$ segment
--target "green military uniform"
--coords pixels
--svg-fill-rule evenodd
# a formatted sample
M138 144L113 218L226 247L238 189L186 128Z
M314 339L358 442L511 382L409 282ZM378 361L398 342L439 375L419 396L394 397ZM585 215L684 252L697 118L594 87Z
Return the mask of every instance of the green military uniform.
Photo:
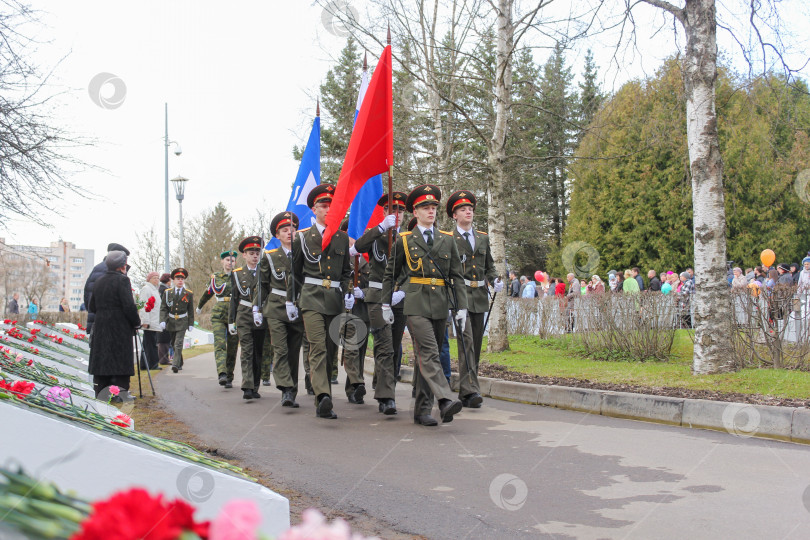
M292 263L284 248L279 248L266 251L260 263L260 273L262 284L262 312L274 345L274 367L273 376L277 388L282 391L282 406L295 407L295 398L297 394L299 373L299 360L304 331L303 321L300 316L294 321L289 320L285 306L287 295L288 279Z
M164 291L160 309L160 322L165 324L165 329L170 335L171 342L174 348L174 355L171 369L175 372L183 368L183 349L186 330L194 326L194 303L192 291L184 287L178 289L172 285ZM187 272L183 269L175 269L172 273L172 278L179 273L184 273L187 277Z
M263 343L261 365L261 376L262 384L266 386L270 386L270 377L273 372L274 358L274 350L272 340L268 330Z
M373 343L375 364L374 379L375 398L380 404L380 411L390 415L396 413L396 406L394 401L397 369L395 358L398 351L405 325L402 301L392 307L395 317L395 324L389 325L384 319L382 313L382 290L385 271L388 261L388 232L378 225L367 230L356 242L354 248L361 253L369 253L369 267L368 286L364 289L365 301L368 311L370 332L374 339ZM392 197L394 205L403 205L407 195L401 192L393 192ZM388 207L388 194L381 196L378 206ZM399 234L394 230L391 241L395 244ZM399 340L394 334L395 327Z
M490 297L488 285L493 283L497 275L491 252L488 235L480 231L462 231L457 226L453 230L453 235L460 257L468 301L468 321L463 334L464 350L462 350L462 340L457 340L459 369L459 396L465 406L480 407L481 401L478 373L486 315L489 311ZM464 206L475 207L476 199L470 192L461 190L448 197L447 212L452 219L454 209Z
M212 298L216 298L216 302L211 311L211 323L214 336L214 348L217 373L220 378L224 373L226 383L220 383L224 385L232 383L238 346L238 337L229 333L228 328L231 291L231 278L230 273L218 272L211 275L211 279L208 287L198 303L199 310Z
M430 416L434 395L439 401L442 422L449 422L461 408L461 402L455 399L441 368L439 357L439 348L443 341L445 325L450 304L448 287L455 286L457 309L467 309L467 297L465 288L459 285L463 283L462 269L456 245L450 232L440 231L434 226L430 228L427 238L418 225L413 231L400 233L386 269L382 293L383 305L390 305L393 291L398 277L403 273L404 313L408 318L408 328L414 343L416 359L414 368L415 388L414 422L425 425L436 425L436 421ZM407 206L409 211L424 204L438 204L441 194L438 187L430 185L416 187L408 197Z
M363 396L366 394L364 376L364 364L368 341L369 318L367 305L363 299L355 298L355 303L351 312L352 317L346 321L341 331L342 345L343 349L341 353L344 367L346 372L345 391L350 403L364 404ZM358 274L358 288L363 289L368 286L369 264L364 257L358 255L354 257Z
M306 338L309 343L309 357L311 382L317 401L317 416L325 418L337 418L332 409L329 359L336 358L337 342L330 336L331 322L344 311L344 295L350 291L350 280L351 272L348 234L339 230L334 233L326 250L322 250L322 234L317 224L295 233L292 245L294 278L296 282L294 298L292 287L287 290L287 301L297 302L305 328ZM320 202L331 202L334 186L322 184L313 188L308 197L309 208Z
M261 367L264 339L266 332L266 325L263 321L258 327L254 323L253 311L254 303L254 294L259 282L259 269L257 264L256 268L238 267L231 273L232 292L229 315L229 323L235 325L239 341L241 352L240 358L242 377L241 389L245 392L242 398L247 399L261 397L257 392L260 383ZM263 248L260 237L247 237L240 243L239 250L243 253L249 249L259 249ZM247 393L252 390L252 398Z

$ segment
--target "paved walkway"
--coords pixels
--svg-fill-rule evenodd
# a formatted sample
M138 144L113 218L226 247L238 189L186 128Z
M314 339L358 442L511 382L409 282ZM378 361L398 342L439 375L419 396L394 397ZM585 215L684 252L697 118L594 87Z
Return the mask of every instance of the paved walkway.
M271 387L262 387L259 401L245 402L238 387L227 391L215 383L213 352L187 360L184 370L178 374L163 372L155 382L162 402L193 429L201 439L288 485L321 501L324 513L332 509L374 517L397 531L433 538L796 538L806 538L810 532L810 450L807 446L661 425L488 399L481 410L465 410L451 423L429 429L412 423L410 385L400 385L396 396L400 415L384 418L370 398L361 406L347 404L341 381L333 392L338 421L316 419L311 397L299 395L300 409L281 408L279 391Z

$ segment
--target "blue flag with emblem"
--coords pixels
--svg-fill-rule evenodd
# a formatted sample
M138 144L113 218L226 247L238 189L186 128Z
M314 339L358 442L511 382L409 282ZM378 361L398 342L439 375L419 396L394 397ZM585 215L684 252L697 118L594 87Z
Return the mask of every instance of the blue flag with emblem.
M313 213L307 204L307 198L311 190L320 183L320 117L316 116L313 123L311 132L304 151L296 178L286 210L293 212L299 217L299 229L307 228L314 224L315 220ZM280 247L280 242L274 237L266 244L266 249L272 249Z

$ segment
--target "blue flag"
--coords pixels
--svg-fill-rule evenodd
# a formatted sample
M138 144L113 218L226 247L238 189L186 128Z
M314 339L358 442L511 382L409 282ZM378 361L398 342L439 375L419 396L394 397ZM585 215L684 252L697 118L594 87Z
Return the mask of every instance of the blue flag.
M300 229L308 228L315 223L315 218L307 203L307 198L311 190L320 183L320 117L316 115L302 158L286 211L294 212L298 216ZM280 242L274 237L266 244L266 249L272 249L280 247Z
M353 200L350 211L347 235L354 239L360 238L367 228L378 224L384 216L381 209L374 217L377 202L383 194L382 175L376 175L366 181ZM369 72L364 70L361 77L361 85L356 108L355 121L369 84ZM371 222L373 216L376 223Z

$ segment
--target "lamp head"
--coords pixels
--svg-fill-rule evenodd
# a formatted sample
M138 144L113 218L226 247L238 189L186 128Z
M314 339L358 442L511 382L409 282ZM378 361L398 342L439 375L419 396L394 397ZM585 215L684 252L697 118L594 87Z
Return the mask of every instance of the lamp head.
M180 156L182 154L182 150L179 144L175 142L174 153L176 156Z

